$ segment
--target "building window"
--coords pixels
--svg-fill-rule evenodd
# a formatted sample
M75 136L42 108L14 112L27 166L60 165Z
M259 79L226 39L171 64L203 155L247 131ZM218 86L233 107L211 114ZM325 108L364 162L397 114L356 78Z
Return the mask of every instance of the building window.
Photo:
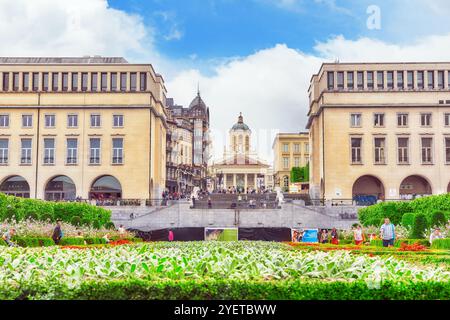
M22 115L22 127L25 128L31 128L32 126L32 115Z
M364 88L364 72L357 72L357 86L358 90L363 90Z
M284 188L289 188L289 178L288 176L284 176L283 180L283 184Z
M400 91L401 90L404 88L404 72L402 71L397 71L397 87Z
M300 158L299 157L295 157L294 160L294 166L296 167L300 167Z
M103 92L107 91L107 73L101 73L101 91Z
M69 78L68 80L69 77L68 73L62 73L62 91L68 91L69 86L68 82Z
M91 114L90 119L92 129L93 128L97 128L101 126L101 116L98 114Z
M111 73L111 80L110 78L111 86L111 91L117 91L117 73Z
M51 165L55 163L55 140L52 138L45 138L44 141L44 164L49 165Z
M283 157L283 168L285 169L289 169L289 158L285 157Z
M39 73L36 72L32 74L32 90L34 91L38 91L39 89Z
M45 127L48 128L54 128L55 126L55 115L51 114L52 115L45 115Z
M427 72L428 84L428 89L434 89L434 71L429 71Z
M70 128L74 128L78 127L78 115L76 115L70 114L72 115L68 115L67 127L68 126Z
M120 128L124 126L124 116L122 115L113 115L113 127Z
M83 92L87 91L88 87L88 73L82 73L81 76L81 88Z
M141 72L140 75L140 91L146 91L147 89L147 74L145 72Z
M294 144L294 152L296 153L300 153L300 144Z
M397 115L398 126L400 127L407 127L408 125L408 117L409 115L405 113L400 113L398 114Z
M334 72L328 72L327 74L328 90L334 90Z
M374 126L377 127L384 127L385 123L384 122L384 117L385 117L384 113L375 113L374 116Z
M137 89L137 73L132 72L131 74L130 72L130 91L135 92Z
M446 113L444 116L444 122L445 126L450 126L450 113ZM0 125L1 127L1 123Z
M398 138L398 163L401 164L408 164L409 162L409 138Z
M283 143L283 152L289 152L289 144L285 143L284 145Z
M386 139L384 138L376 138L374 139L375 153L375 164L386 164L386 153L385 155L386 149Z
M377 71L377 88L380 89L384 89L384 73L383 71L379 71L378 73Z
M9 91L9 73L7 72L3 72L3 91Z
M71 90L74 91L78 91L78 73L72 73L72 85Z
M354 88L354 72L350 71L352 72L347 72L347 87L349 90L353 90Z
M52 91L58 91L58 73L54 73L56 72L52 73Z
M374 73L372 71L368 71L367 74L367 88L373 90L374 88Z
M19 89L19 73L13 73L13 91L18 91Z
M417 85L418 89L424 89L424 72L422 71L418 71L417 74Z
M445 151L446 163L449 164L450 164L450 138L445 138Z
M432 138L423 138L421 139L422 149L422 163L425 164L431 164L433 160L432 155Z
M430 113L423 113L425 114L421 114L421 126L424 127L430 127L431 125L432 118L432 114Z
M351 158L352 164L361 164L362 162L361 148L362 144L362 138L351 138Z
M444 71L438 71L438 82L437 80L438 85L438 89L444 89Z
M115 164L123 164L123 139L121 138L113 138L113 148L112 152L113 156L112 163Z
M101 151L100 144L100 139L98 138L91 138L90 141L90 158L89 163L92 164L100 164L100 149Z
M32 140L30 139L21 139L21 164L31 164L31 160L32 144Z
M358 113L356 114L351 114L350 118L351 122L351 127L361 127L361 125L362 115Z
M25 91L29 91L29 79L30 81L29 75L31 75L27 72L26 72L24 73L23 74L23 79L22 90Z
M394 73L392 71L388 71L387 74L387 88L389 89L393 89L394 87Z
M408 71L407 74L407 85L408 89L412 90L413 88L414 90L414 72L412 71Z
M9 115L4 115L6 114L1 115L0 113L0 128L8 128L9 126Z
M5 165L3 164L8 164L8 157L9 151L8 147L9 141L8 139L0 139L0 164Z
M344 88L344 72L338 72L337 75L337 84L338 90L343 90Z
M96 92L98 89L98 73L94 72L95 73L91 73L91 91Z
M122 91L126 91L127 87L127 73L120 73L120 90Z
M309 143L305 143L305 153L309 153Z
M67 159L66 164L77 164L77 151L78 143L77 139L67 139Z

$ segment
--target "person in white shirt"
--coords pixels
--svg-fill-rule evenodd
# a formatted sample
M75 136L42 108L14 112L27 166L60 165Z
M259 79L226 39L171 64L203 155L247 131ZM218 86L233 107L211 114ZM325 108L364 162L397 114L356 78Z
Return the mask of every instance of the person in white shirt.
M441 234L440 228L437 228L431 233L429 241L431 245L435 239L442 239L443 237L442 232Z

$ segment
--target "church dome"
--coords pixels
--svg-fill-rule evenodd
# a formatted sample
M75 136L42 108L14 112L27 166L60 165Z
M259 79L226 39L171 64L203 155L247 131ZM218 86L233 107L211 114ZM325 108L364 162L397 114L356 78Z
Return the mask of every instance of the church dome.
M196 97L193 100L189 106L190 109L200 106L203 110L206 110L206 105L202 99L200 95L200 93L198 93Z
M243 121L243 117L241 112L239 118L238 116L238 121L237 123L233 125L232 130L239 130L250 131L250 129Z

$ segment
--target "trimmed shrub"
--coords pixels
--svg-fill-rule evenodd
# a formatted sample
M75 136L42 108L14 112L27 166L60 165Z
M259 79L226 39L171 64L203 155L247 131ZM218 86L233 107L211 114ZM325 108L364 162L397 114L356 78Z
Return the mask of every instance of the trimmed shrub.
M401 225L406 228L410 230L411 230L412 226L413 226L415 214L410 212L409 213L405 213L402 218Z
M443 211L438 210L438 211L433 212L432 216L431 217L431 221L430 226L433 227L440 227L445 226L447 222L445 214Z
M445 249L450 250L450 239L435 239L432 244L431 247L433 249Z
M425 234L428 228L428 223L425 214L419 213L415 215L414 220L414 221L411 233L411 238L416 239L423 239L425 238Z
M71 223L72 225L76 226L80 226L81 224L81 218L78 216L74 216L73 218L72 216Z
M424 239L403 239L399 240L396 240L394 243L394 247L398 247L397 248L401 247L401 244L404 243L410 245L418 243L418 244L423 245L427 247L430 247L430 244L428 240ZM382 247L383 247L383 243L382 240L372 240L370 243L371 246Z
M94 220L92 224L92 226L96 229L100 229L102 226L101 222L97 220Z

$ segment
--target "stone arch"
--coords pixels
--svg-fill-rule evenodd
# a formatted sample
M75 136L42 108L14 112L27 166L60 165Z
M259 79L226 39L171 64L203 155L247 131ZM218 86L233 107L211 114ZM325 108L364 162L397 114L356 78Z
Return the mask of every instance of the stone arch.
M0 185L0 192L9 195L25 198L30 198L30 187L26 179L21 176L17 175L12 175L14 176L10 176L3 180L3 181Z
M385 200L385 190L384 186L382 182L379 178L372 175L365 175L360 177L354 182L352 190L352 197L353 201L355 201L357 205L370 205L375 204L379 200Z
M61 201L68 200L68 201L76 199L76 185L70 177L63 175L55 176L48 181L45 186L45 200L52 201Z
M401 198L414 198L418 196L431 195L432 193L432 188L431 184L428 179L422 176L418 175L410 175L403 180L401 184L399 189L399 193Z
M111 200L117 200L122 198L122 189L121 184L119 180L113 176L109 175L104 175L96 178L93 182L90 188L89 195L89 199L102 200L110 199Z

